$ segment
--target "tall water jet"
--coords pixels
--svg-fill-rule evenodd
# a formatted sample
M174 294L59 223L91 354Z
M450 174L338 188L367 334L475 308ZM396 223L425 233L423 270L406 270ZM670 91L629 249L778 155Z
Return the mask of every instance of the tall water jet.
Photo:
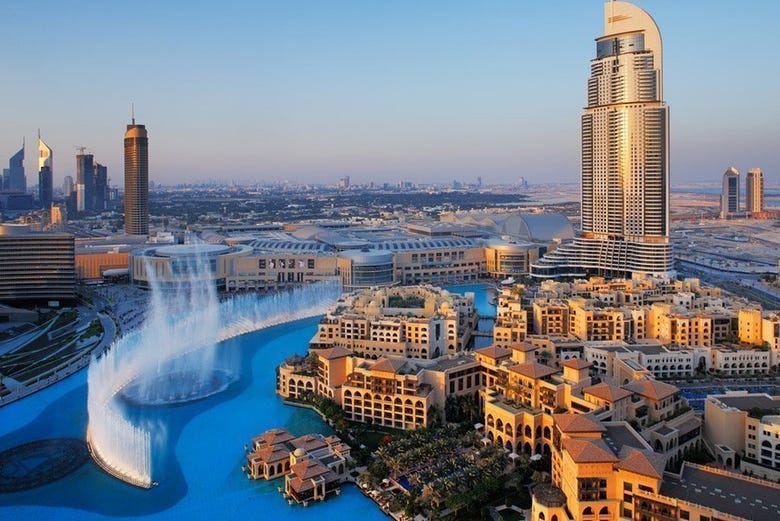
M171 273L167 274L165 283L155 276L151 278L151 304L145 323L139 330L121 338L101 358L93 358L88 371L88 414L87 439L92 456L102 468L119 479L140 487L151 488L153 468L152 448L164 437L165 425L140 425L133 421L132 407L170 406L208 397L227 388L236 372L235 368L217 367L215 355L221 341L263 328L321 314L339 297L341 290L339 282L321 282L261 297L245 295L220 302L212 279L208 245L186 245L170 264Z

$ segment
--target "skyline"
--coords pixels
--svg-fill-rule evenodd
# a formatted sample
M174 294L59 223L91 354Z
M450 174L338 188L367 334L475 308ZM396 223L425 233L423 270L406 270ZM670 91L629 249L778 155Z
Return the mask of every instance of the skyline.
M37 127L59 158L53 184L75 173L75 145L84 145L106 164L114 186L122 186L122 144L118 136L130 119L130 103L135 101L137 118L155 135L150 160L150 180L167 184L213 179L334 183L342 175L350 175L354 184L408 180L424 182L474 181L480 175L486 184L510 183L522 176L530 182L579 182L579 115L586 102L581 86L587 78L593 37L600 29L599 2L563 2L564 6L446 3L376 5L343 1L325 5L264 2L258 5L235 3L227 7L140 4L137 10L119 15L119 7L88 3L78 10L48 2L49 18L34 18L34 10L17 4L4 7L9 30L0 36L9 52L6 65L20 81L3 83L4 98L15 100L0 131L0 156L5 164L23 137L34 138ZM663 27L665 100L672 106L671 183L717 181L730 164L742 171L759 166L772 186L780 165L771 148L780 138L776 121L780 105L770 90L779 73L761 68L780 47L770 25L780 9L775 3L753 2L761 11L729 3L691 2L681 5L646 0L638 3ZM45 61L52 83L31 79ZM90 27L90 31L74 36L75 26ZM128 70L136 71L139 80L128 79ZM537 45L547 53L530 52ZM28 155L27 174L33 171Z

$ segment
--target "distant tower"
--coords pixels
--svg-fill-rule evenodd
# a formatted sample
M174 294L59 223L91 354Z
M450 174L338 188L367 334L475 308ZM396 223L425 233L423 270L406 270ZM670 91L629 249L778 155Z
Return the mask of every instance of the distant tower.
M108 190L108 186L107 167L95 162L94 166L95 180L94 205L94 210L100 212L106 210L107 206Z
M25 147L23 142L22 148L10 158L5 188L14 191L26 191L26 181L24 167Z
M95 181L94 156L91 154L86 154L82 146L81 153L76 156L77 164L77 185L82 188L77 188L78 192L77 201L77 207L78 211L92 212L95 208L94 202L95 196Z
M69 197L74 190L74 181L72 176L66 174L63 181L63 193L66 198Z
M755 168L748 171L746 175L746 211L752 214L755 213L759 213L763 211L763 174L760 168Z
M38 148L39 152L38 165L38 178L39 196L40 204L43 209L50 209L53 197L53 154L52 149L41 140L39 131L38 138Z
M733 167L729 167L723 175L722 186L720 218L726 219L740 211L739 210L740 183L738 170Z
M344 189L349 188L350 184L350 177L348 176L344 176L339 179L339 182L338 187Z
M125 233L133 235L148 235L149 231L148 142L147 132L144 125L136 125L134 116L132 122L127 128L124 138L125 184L125 197L124 201L125 215Z

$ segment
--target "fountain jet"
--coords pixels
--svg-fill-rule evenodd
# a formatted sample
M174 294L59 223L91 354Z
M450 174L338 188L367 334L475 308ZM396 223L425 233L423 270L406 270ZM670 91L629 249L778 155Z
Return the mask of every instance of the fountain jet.
M183 261L178 259L176 283L163 286L159 280L153 278L150 310L142 327L116 341L112 347L100 357L93 357L88 372L88 415L87 440L91 454L100 467L117 478L136 486L149 489L153 484L152 441L164 436L164 425L140 425L130 412L137 406L170 406L208 397L227 388L233 376L229 370L214 366L220 342L239 335L280 324L322 314L341 294L340 284L335 281L320 282L260 297L253 294L228 299L220 303L212 280L208 260L205 255L195 255Z

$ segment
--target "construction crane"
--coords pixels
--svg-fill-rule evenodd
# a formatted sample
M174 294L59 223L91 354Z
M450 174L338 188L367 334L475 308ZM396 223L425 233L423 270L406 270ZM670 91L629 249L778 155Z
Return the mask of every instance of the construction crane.
M86 151L87 151L87 147L83 146L74 145L74 148L79 151L79 155L85 155Z

